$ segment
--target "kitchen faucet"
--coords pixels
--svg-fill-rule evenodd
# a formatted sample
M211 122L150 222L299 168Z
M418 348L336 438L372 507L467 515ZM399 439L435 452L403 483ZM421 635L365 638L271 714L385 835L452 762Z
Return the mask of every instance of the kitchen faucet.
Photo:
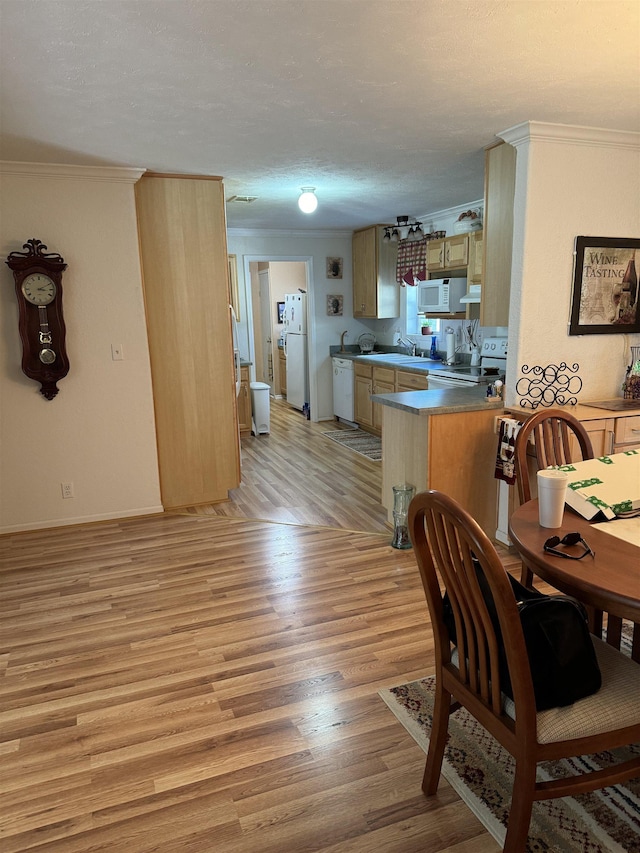
M397 344L408 349L409 349L411 355L414 356L416 355L416 343L404 338L399 334L398 337Z
M348 334L348 330L345 330L345 331L341 333L341 341L340 352L346 352L344 344L344 339L347 334Z

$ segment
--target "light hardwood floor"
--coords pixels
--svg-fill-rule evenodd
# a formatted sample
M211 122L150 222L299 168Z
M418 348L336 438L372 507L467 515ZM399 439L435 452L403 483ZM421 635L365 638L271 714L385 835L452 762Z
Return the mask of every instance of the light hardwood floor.
M437 796L427 801L420 791L425 756L378 697L377 690L432 673L432 638L413 552L394 550L377 499L381 467L318 435L336 425L309 423L283 405L274 405L272 435L243 439L244 481L230 503L159 516L12 535L0 539L2 642L0 850L48 853L152 853L299 853L303 851L495 853L499 847L443 779Z

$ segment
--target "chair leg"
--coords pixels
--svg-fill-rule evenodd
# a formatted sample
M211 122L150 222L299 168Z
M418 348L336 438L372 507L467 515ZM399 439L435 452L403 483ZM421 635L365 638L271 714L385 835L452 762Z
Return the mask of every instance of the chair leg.
M528 588L533 588L533 572L523 561L521 569L521 577L520 581L522 585Z
M435 794L438 786L448 730L448 726L451 703L451 694L443 689L439 678L436 678L436 685L432 728L422 786L423 793L428 796Z
M525 853L531 818L536 777L536 762L520 759L516 764L512 796L512 802L508 820L508 824L503 853Z

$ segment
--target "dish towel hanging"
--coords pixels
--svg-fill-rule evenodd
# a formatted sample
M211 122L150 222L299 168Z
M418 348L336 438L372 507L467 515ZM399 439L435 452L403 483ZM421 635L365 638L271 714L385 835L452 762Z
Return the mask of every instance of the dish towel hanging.
M516 479L514 458L515 450L515 440L521 425L517 420L509 418L501 418L500 424L497 453L496 457L495 478L505 481L510 485L514 484Z

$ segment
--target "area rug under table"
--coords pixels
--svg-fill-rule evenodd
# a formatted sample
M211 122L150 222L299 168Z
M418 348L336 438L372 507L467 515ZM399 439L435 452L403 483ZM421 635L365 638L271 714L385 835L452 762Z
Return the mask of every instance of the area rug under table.
M583 795L534 803L527 850L536 853L640 853L640 779L636 778L625 784ZM505 837L513 782L514 762L508 752L463 708L451 715L449 723L449 737L442 769L442 774L501 846ZM379 695L427 755L432 719L435 676L382 691ZM540 764L539 777L548 779L589 768L607 765L613 760L640 754L640 743L628 748L594 756L583 756L569 761ZM421 776L415 780L419 791L422 780Z
M358 429L347 429L345 430L336 430L322 433L322 435L374 461L380 461L382 458L382 450L381 439L362 430Z

